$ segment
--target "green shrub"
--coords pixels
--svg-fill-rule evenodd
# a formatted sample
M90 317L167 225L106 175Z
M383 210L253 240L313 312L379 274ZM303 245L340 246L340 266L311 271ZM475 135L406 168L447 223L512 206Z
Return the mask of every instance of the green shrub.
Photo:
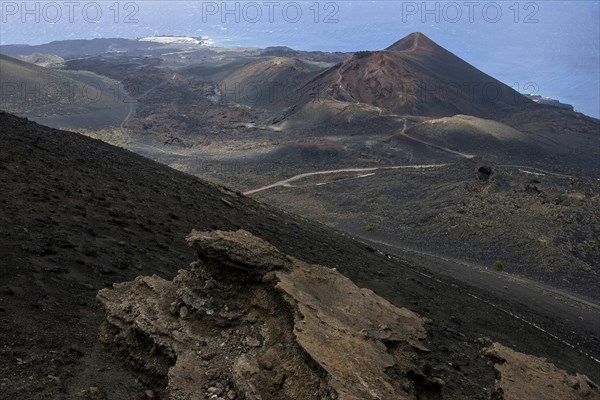
M376 225L371 223L372 224L368 224L367 223L366 230L370 232L375 230L376 229Z
M493 267L494 270L500 272L504 270L503 265L501 261L500 260L496 260L492 267Z

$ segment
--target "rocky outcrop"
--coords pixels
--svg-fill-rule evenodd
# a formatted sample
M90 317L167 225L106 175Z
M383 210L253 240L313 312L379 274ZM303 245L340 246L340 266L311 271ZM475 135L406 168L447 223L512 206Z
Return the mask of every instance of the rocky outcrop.
M143 277L99 291L98 298L106 310L107 318L100 331L103 341L126 358L142 380L169 399L357 399L416 399L417 392L409 376L418 377L420 388L425 384L440 391L440 383L426 378L419 365L419 353L429 352L420 342L426 335L423 319L408 309L396 307L369 290L359 288L335 270L316 265L310 265L285 255L264 241L240 229L236 232L193 232L188 238L189 245L197 251L199 261L192 264L191 270L181 270L172 282L156 276Z
M235 232L192 232L187 241L199 257L189 270L180 270L172 282L156 276L145 276L101 290L96 296L106 310L106 320L100 329L102 341L125 359L141 381L152 389L151 396L176 400L216 399L279 400L289 399L402 400L457 398L426 362L430 352L421 342L427 336L424 319L408 309L396 307L370 290L359 288L335 270L318 265L310 265L280 252L275 247L243 230ZM493 400L557 399L564 400L599 399L600 393L596 385L583 375L570 376L544 359L519 353L485 338L479 343L496 374L495 388L484 388Z
M545 359L517 352L501 344L488 341L483 353L493 361L496 375L495 391L491 399L506 400L528 400L533 399L556 400L567 400L600 399L600 391L597 385L589 380L586 376L580 374L570 375Z

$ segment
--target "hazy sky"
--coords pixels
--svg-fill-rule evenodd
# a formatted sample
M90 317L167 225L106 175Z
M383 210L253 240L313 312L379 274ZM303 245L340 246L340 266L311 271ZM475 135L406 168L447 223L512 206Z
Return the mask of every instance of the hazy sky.
M164 34L201 36L211 38L217 46L255 46L284 45L303 50L348 51L381 49L413 31L421 31L441 45L484 71L519 90L549 96L574 105L577 110L596 117L600 116L600 10L600 1L459 1L455 2L389 1L230 1L225 4L221 1L86 1L26 2L1 0L0 44L39 44L55 40L106 37L121 37L132 38Z

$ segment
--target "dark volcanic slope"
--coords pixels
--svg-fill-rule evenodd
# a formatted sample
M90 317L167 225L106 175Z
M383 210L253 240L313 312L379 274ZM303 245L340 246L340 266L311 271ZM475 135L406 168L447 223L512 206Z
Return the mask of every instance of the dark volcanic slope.
M509 165L525 165L578 176L600 176L600 122L581 114L566 110L552 109L540 110L515 115L508 119L518 130L499 122L462 115L429 120L409 128L406 132L410 137L467 154L476 155L499 164ZM391 140L405 140L402 134L397 134Z
M0 53L0 104L4 110L12 110L24 113L31 112L48 113L52 110L60 110L65 114L76 112L81 109L107 107L115 104L114 97L110 94L90 91L86 96L86 84L93 83L101 90L106 91L107 84L99 80L87 82L82 79L84 75L69 71L63 71L42 67L4 55ZM96 76L87 72L87 80Z
M306 82L315 75L318 69L298 59L278 56L266 58L252 61L229 74L221 81L220 88L225 98L229 101L259 106L273 106L292 91Z
M300 90L299 101L289 105L299 108L316 98L332 99L344 102L360 102L380 107L388 113L435 116L449 116L457 114L464 114L487 118L501 116L535 104L506 85L484 73L438 45L421 33L413 33L383 51L368 51L356 53L341 63L321 74Z
M43 67L0 54L0 109L34 119L39 122L56 127L74 127L78 129L101 129L111 125L118 126L128 113L131 107L122 100L128 98L119 87L118 82L88 71L68 71Z
M353 241L322 226L268 207L250 199L101 142L75 134L50 129L4 113L0 113L0 336L0 399L69 398L96 394L94 398L124 399L143 398L144 389L98 342L97 330L104 315L93 300L98 290L115 282L129 280L140 274L173 277L178 269L186 267L193 257L183 239L193 228L235 230L242 228L269 241L282 251L309 262L336 267L360 286L371 288L398 306L405 306L432 320L425 345L433 351L422 356L444 385L448 398L465 399L487 398L494 379L492 367L479 355L483 345L475 340L486 335L520 351L547 357L560 368L584 373L597 382L599 376L596 362L525 324L467 295L471 292L509 309L518 308L521 315L554 332L598 357L598 339L592 332L575 332L569 321L533 315L526 305L516 305L443 278L433 280L421 275L408 265L389 259L363 244Z

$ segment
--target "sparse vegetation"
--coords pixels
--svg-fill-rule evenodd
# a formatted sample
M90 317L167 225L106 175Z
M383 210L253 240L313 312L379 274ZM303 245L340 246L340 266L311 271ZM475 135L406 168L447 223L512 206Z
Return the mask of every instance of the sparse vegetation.
M364 207L368 206L369 202L366 200L362 200L360 204L362 206L360 207Z
M375 231L376 227L376 225L371 223L369 224L367 224L365 230L366 228L366 231L370 232Z
M492 266L495 271L502 272L504 269L502 262L500 260L496 260Z

